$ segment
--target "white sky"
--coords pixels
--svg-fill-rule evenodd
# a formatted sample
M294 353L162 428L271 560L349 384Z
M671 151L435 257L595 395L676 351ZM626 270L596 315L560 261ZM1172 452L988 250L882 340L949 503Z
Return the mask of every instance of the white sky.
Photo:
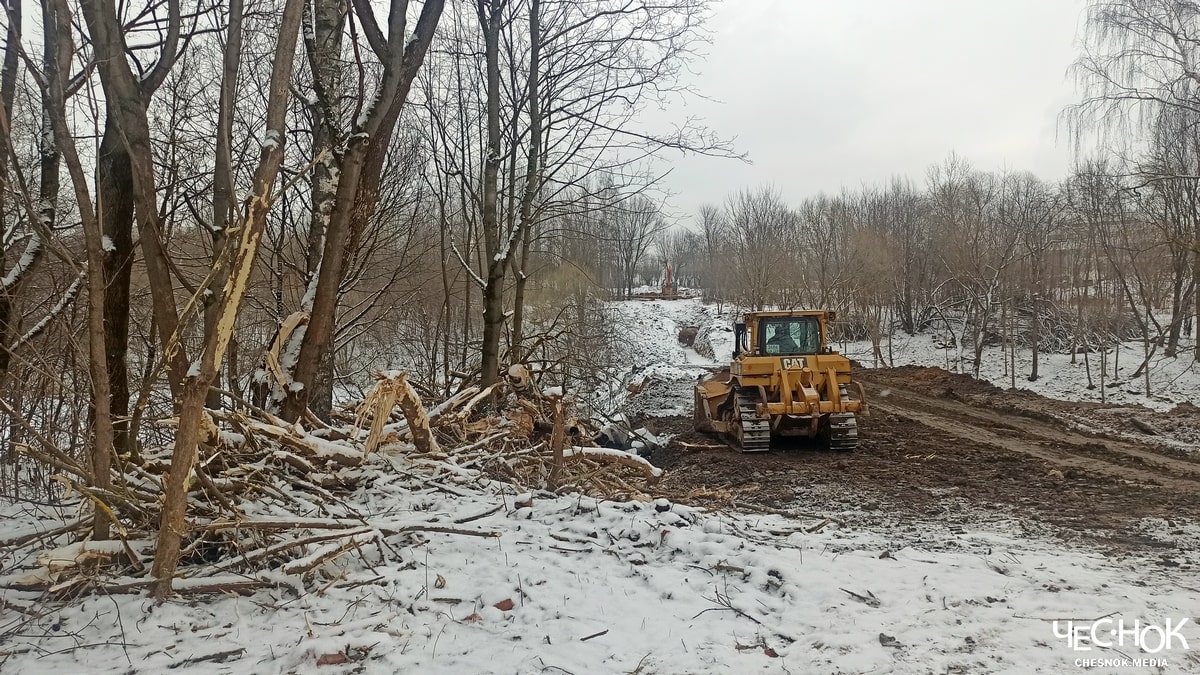
M736 137L736 148L749 154L752 165L712 158L668 158L674 170L666 185L675 195L671 203L689 219L701 203L717 203L739 189L774 185L791 204L820 191L835 192L904 175L923 182L926 168L956 151L979 169L1029 170L1049 180L1065 176L1071 158L1066 135L1058 120L1063 107L1079 98L1067 68L1078 56L1076 37L1083 17L1084 0L725 0L717 6L707 58L694 65L693 84L712 101L694 101L669 115L698 114L723 137Z

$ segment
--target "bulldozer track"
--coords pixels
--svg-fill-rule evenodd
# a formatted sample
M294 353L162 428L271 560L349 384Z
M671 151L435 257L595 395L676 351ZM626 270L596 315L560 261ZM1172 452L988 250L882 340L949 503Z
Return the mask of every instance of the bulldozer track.
M828 445L831 450L846 452L856 450L858 443L858 429L856 416L852 414L833 414L828 417L829 432Z
M1167 488L1195 493L1200 487L1200 463L1167 456L1127 441L1105 437L1095 437L1028 417L973 406L951 399L937 398L899 387L864 382L870 394L872 410L905 418L972 443L982 443L1002 450L1029 455L1057 465L1106 475L1128 481L1157 484Z
M745 452L763 452L771 450L771 431L769 421L759 416L757 406L760 401L760 397L756 390L740 387L734 387L739 418L739 437L740 449Z

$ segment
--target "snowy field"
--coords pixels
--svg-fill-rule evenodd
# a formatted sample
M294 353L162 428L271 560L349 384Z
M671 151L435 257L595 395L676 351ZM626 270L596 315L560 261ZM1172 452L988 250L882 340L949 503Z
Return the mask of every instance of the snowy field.
M873 520L827 511L798 491L790 516L701 511L678 504L598 501L591 498L517 495L513 487L487 480L473 469L378 455L369 467L379 478L337 506L361 515L365 525L423 524L468 530L475 535L439 533L380 535L304 577L278 577L278 586L249 596L185 597L159 606L140 594L94 596L62 604L6 587L34 564L0 549L0 673L640 673L1200 673L1200 582L1194 573L1200 525L1148 520L1144 527L1180 544L1179 560L1164 562L1162 551L1131 549L1118 553L1028 533L1018 520L966 528L950 519L914 538L887 525L848 526ZM627 396L626 383L645 382L643 393L629 400L638 415L689 415L694 378L730 357L730 319L696 300L614 302L638 356L609 391L596 394L611 403ZM6 504L0 538L56 527L72 513L29 504ZM1070 394L1075 370L1046 357L1044 390ZM944 356L915 339L895 352L914 363ZM679 326L700 326L696 349L683 349L675 339ZM1196 386L1194 365L1178 391ZM1159 628L1173 630L1165 648Z
M1200 629L1189 619L1169 650L1145 655L1128 637L1124 646L1074 651L1055 632L1054 619L1086 621L1103 617L1160 626L1194 616L1200 597L1195 578L1132 555L1117 557L1015 535L1004 526L993 531L931 530L928 546L898 546L887 531L845 529L822 520L702 513L680 505L602 502L571 497L519 499L496 483L454 494L394 482L354 501L373 508L366 521L385 518L451 525L457 519L495 511L462 527L498 535L494 539L442 534L389 538L327 564L318 579L280 578L281 588L245 597L182 600L158 606L138 595L93 596L34 620L6 612L3 623L26 622L17 636L7 639L4 672L25 673L466 673L1058 673L1083 671L1079 659L1151 658L1164 660L1163 668L1121 667L1120 673L1197 673L1200 663L1181 643L1200 649ZM29 603L29 595L4 590L0 600Z
M1200 402L1200 365L1194 360L1193 341L1183 340L1180 356L1170 358L1162 356L1162 350L1151 358L1149 371L1152 395L1146 397L1144 377L1131 378L1143 358L1143 345L1135 340L1121 344L1120 369L1115 377L1110 371L1106 384L1105 399L1108 403L1140 405L1156 410L1167 410L1184 401ZM1081 355L1072 364L1070 354L1041 353L1039 357L1039 380L1028 382L1032 356L1029 350L1017 349L1015 388L1031 391L1045 397L1073 401L1101 402L1099 357L1095 353L1090 356L1094 389L1088 390L1087 368ZM893 365L937 366L956 373L958 350L940 348L932 336L925 334L911 336L901 333L894 337L891 345ZM985 349L979 377L1005 390L1013 385L1011 372L1005 366L1005 354L997 347ZM867 341L838 344L839 350L866 366L873 366L871 343ZM960 372L970 374L972 366L968 352ZM1107 368L1112 369L1114 353L1109 351ZM881 347L886 357L889 349L886 337Z

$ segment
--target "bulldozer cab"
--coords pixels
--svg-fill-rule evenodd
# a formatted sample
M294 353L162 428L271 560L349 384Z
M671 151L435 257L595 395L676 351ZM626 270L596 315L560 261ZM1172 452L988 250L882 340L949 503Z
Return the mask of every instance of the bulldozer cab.
M821 326L817 316L795 316L791 317L768 317L760 320L758 334L759 341L758 352L767 355L805 355L816 354L821 351Z
M772 356L813 355L827 353L826 342L826 321L834 318L833 312L808 311L804 312L754 312L746 314L744 320L735 325L734 359L740 356Z

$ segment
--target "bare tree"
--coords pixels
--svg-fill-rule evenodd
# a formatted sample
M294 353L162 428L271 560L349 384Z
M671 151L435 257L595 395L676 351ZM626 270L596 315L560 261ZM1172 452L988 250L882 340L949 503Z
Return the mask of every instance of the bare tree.
M212 217L209 227L212 239L212 261L215 272L211 286L214 291L205 298L204 326L206 336L216 332L219 315L220 293L228 279L228 266L218 263L226 254L226 248L229 242L229 223L236 218L236 208L234 196L235 184L233 161L233 123L237 81L242 51L243 0L229 0L228 24L222 62L222 73L218 105L212 197ZM214 387L207 400L207 407L216 408L220 407L220 395ZM230 361L234 367L230 379L231 387L236 380L236 357ZM214 382L219 385L219 374Z
M728 145L690 119L667 131L647 129L639 118L644 109L667 98L690 93L678 79L703 33L707 0L675 0L665 3L611 1L543 0L532 3L476 1L472 21L456 11L435 52L449 59L431 71L429 113L434 119L432 130L444 154L438 165L458 190L444 189L447 211L462 219L463 228L448 246L474 286L464 294L464 308L477 292L484 306L480 353L483 382L491 383L498 374L506 330L509 340L508 358L520 357L527 349L526 298L537 265L550 270L558 238L567 234L555 228L585 210L607 209L655 181L643 171L646 160L668 149L731 155ZM463 311L464 334L478 318Z
M972 171L968 163L953 155L944 165L932 167L929 173L930 213L942 245L939 249L940 259L950 277L946 280L958 290L947 297L951 306L957 307L960 328L954 338L958 348L960 365L968 330L972 343L972 372L978 378L985 343L992 325L1005 270L1014 262L1018 251L1019 236L1015 229L1004 226L993 216L1000 184L995 176Z
M499 175L501 159L500 98L500 71L499 52L500 32L506 0L477 0L478 20L483 34L486 71L486 152L483 165L480 200L481 226L483 234L483 266L486 275L483 287L483 328L481 356L481 382L485 387L493 384L499 376L500 338L504 322L503 285L509 261L512 256L515 232L503 231L499 209Z
M188 529L186 518L187 492L196 463L198 446L203 438L203 422L207 417L204 407L210 385L217 376L234 331L234 326L248 287L251 270L257 256L266 222L266 215L273 203L272 187L283 159L283 146L286 135L285 115L298 32L301 21L303 0L287 0L281 17L271 76L266 115L267 132L254 178L253 192L248 199L239 228L240 234L237 248L227 263L230 269L222 294L213 332L206 335L204 348L194 365L189 368L181 397L179 420L169 474L165 482L164 503L152 573L156 580L152 594L161 601L169 595L180 552L180 543Z
M850 199L819 195L802 203L797 210L798 222L791 241L791 249L806 257L806 264L793 266L801 281L791 286L799 291L798 296L786 304L825 308L837 308L845 304L845 292L852 283L853 277L846 243L853 228Z
M728 224L729 288L740 305L757 310L761 310L778 301L780 291L786 289L789 270L793 269L792 256L799 251L788 243L797 231L797 218L794 212L786 206L778 192L770 188L761 188L756 191L743 191L729 197L725 205L724 221Z
M872 356L875 366L891 365L891 358L884 355L882 345L886 323L889 337L891 333L891 321L885 322L885 315L890 316L897 304L898 291L903 285L900 260L901 250L893 241L893 224L899 213L891 191L867 189L853 204L855 226L849 234L847 244L847 261L851 261L847 272L856 314L863 317L867 334L872 344Z
M660 205L644 195L637 195L619 203L605 214L611 219L609 227L609 236L615 252L615 259L620 275L621 287L626 297L631 297L638 267L660 234L666 230L668 225L661 213Z
M724 277L729 261L726 256L725 240L729 229L724 212L717 206L706 204L699 208L696 218L702 241L703 253L703 268L698 272L706 294L706 298L720 300L727 282Z
M114 428L110 402L110 385L105 340L104 320L105 314L104 299L105 277L103 268L104 248L102 228L94 213L87 180L67 118L66 93L64 69L71 63L74 48L69 31L55 31L53 42L58 49L52 61L53 69L40 74L35 74L50 106L49 113L53 133L67 167L78 204L86 241L89 301L88 322L89 370L92 382L93 420L93 434L90 461L91 483L102 490L111 486L111 464L114 453ZM72 19L65 0L55 0L53 12L54 25L59 28L72 26ZM98 539L107 539L110 533L111 520L97 508L92 535Z
M907 180L895 178L882 190L879 196L889 238L897 250L898 278L894 302L902 330L911 335L926 327L930 292L931 258L931 241L927 211L927 199Z
M689 285L695 286L698 272L702 267L704 252L703 236L689 227L674 227L663 232L655 245L661 257L660 266L665 269L667 265L671 266L676 281L683 285L685 279L690 281Z
M1076 144L1082 144L1085 131L1098 127L1110 138L1129 141L1148 140L1161 149L1163 129L1174 126L1174 142L1184 149L1194 145L1194 133L1183 133L1200 114L1200 76L1196 75L1200 56L1200 4L1190 1L1164 0L1093 0L1088 8L1083 55L1073 66L1077 77L1089 95L1069 111L1076 130ZM1160 150L1158 160L1146 163L1139 172L1143 181L1200 178L1200 169L1193 161L1165 161ZM1200 239L1200 221L1186 236L1191 242L1191 287L1200 286ZM1200 293L1193 293L1192 316L1200 316ZM1196 358L1200 359L1200 321L1196 321Z
M1185 319L1193 315L1188 306L1196 290L1200 260L1196 256L1200 235L1200 159L1200 115L1178 108L1166 108L1161 111L1155 127L1151 146L1147 154L1135 167L1138 183L1134 190L1134 196L1157 236L1147 240L1147 245L1158 244L1166 264L1167 290L1170 313L1170 322L1165 328L1164 354L1168 357L1176 356Z
M1137 267L1125 255L1129 252L1120 244L1120 234L1132 220L1128 197L1118 177L1114 176L1103 160L1086 162L1077 167L1066 183L1064 194L1069 211L1084 224L1089 240L1089 247L1096 249L1095 279L1081 279L1083 289L1089 289L1094 285L1097 291L1107 292L1110 286L1115 286L1119 304L1128 303L1130 314L1141 335L1146 335L1149 327L1138 305L1138 294L1129 280L1130 269ZM1084 345L1085 360L1093 342L1101 353L1101 398L1105 397L1106 363L1104 357L1109 344L1120 340L1120 335L1103 327L1094 331L1096 319L1087 321L1083 305L1090 300L1086 290L1083 297L1077 300L1080 304L1080 342Z
M166 17L161 16L161 4L137 15L140 19L127 29L112 0L88 0L80 5L88 29L106 96L105 125L96 168L97 194L95 208L111 250L104 256L106 349L111 380L111 405L116 421L118 446L125 451L132 449L129 422L129 386L128 363L130 303L130 287L134 256L133 223L137 219L140 246L150 285L154 318L172 392L176 395L187 367L186 356L179 347L179 320L164 234L157 209L151 137L147 113L150 101L176 63L183 26L179 0L165 2ZM158 33L160 25L165 28L156 62L143 69L140 60L132 60L126 36L141 31Z
M43 249L40 236L35 230L30 233L28 243L22 256L11 270L5 270L6 255L10 239L14 238L9 232L0 230L0 384L5 379L11 362L10 337L13 330L14 309L13 300L25 280L42 255ZM22 21L21 3L13 3L6 16L7 22L3 62L0 72L0 121L7 146L11 144L14 101L20 66L20 40ZM13 183L9 168L10 147L2 147L0 151L0 215L5 212L7 194ZM54 39L52 33L49 42Z
M1029 344L1032 360L1028 381L1036 381L1039 377L1039 357L1041 349L1043 319L1046 312L1048 290L1046 277L1047 254L1058 242L1062 221L1060 200L1047 185L1030 173L1017 173L1003 176L996 204L997 227L1017 233L1023 246L1029 272L1028 285L1030 309Z
M372 7L365 0L355 3L356 13L367 41L383 66L383 74L373 97L361 90L359 102L362 111L355 120L339 162L336 195L325 227L321 259L312 296L311 312L292 375L294 385L288 388L282 414L289 419L298 419L307 408L318 376L331 377L329 353L332 349L339 292L344 278L347 246L365 229L378 203L380 179L392 136L412 83L424 59L444 7L444 0L425 0L411 39L406 34L408 0L392 0L389 7L388 28L386 36L375 19Z

